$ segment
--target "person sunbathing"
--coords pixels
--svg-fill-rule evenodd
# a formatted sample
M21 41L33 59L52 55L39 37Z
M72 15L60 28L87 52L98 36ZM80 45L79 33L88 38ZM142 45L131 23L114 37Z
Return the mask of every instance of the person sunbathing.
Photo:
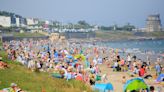
M1 61L0 62L0 69L3 69L8 68L8 65L5 63Z
M124 75L122 78L122 83L125 84L126 82L126 77Z

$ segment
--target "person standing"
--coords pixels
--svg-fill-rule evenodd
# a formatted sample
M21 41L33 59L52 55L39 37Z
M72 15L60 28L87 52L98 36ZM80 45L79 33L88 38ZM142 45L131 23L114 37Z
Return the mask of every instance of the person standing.
M156 61L155 70L156 70L156 74L157 76L161 74L161 67L159 63L157 62Z

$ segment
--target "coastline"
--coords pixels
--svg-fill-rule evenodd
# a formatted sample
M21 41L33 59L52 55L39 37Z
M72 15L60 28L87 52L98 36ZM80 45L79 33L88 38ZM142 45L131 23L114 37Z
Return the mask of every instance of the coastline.
M95 37L94 42L101 42L99 41L104 42L114 42L127 41L140 41L153 40L164 40L164 37L136 37L138 38L133 37L135 38L131 38L119 39L108 39L96 38Z
M118 39L106 39L95 37L97 38L84 39L80 39L76 38L75 40L75 38L69 39L67 40L71 43L93 43L93 44L97 42L120 42L133 41L142 41L155 40L164 40L164 37L140 37L134 38L136 37L132 38Z

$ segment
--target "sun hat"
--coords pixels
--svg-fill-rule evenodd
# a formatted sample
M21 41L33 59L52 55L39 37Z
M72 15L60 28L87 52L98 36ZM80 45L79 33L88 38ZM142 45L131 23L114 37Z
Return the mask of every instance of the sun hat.
M10 87L11 86L12 87L16 87L18 85L15 83L11 83Z

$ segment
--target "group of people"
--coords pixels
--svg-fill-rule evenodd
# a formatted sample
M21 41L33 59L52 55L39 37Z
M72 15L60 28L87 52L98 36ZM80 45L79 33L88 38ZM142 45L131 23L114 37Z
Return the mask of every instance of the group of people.
M126 58L120 56L117 50L111 48L95 46L88 46L84 44L62 44L58 42L54 42L49 40L28 40L16 41L12 40L14 41L4 42L3 45L4 50L8 53L8 58L14 61L17 61L21 63L29 69L33 71L52 72L53 76L57 78L64 78L68 80L70 79L74 79L78 80L83 81L91 85L94 85L96 81L102 80L100 81L105 82L108 80L107 75L102 73L99 67L99 64L107 64L108 67L112 67L114 72L115 71L120 71L124 72L130 70L132 75L137 75L141 77L145 76L146 70L151 68L151 63L149 62L143 62L134 55L128 54ZM161 74L162 66L160 65L160 61L158 61L155 67L157 75ZM59 74L60 76L56 75Z
M25 92L27 91L23 91L16 83L11 83L10 86L11 87L5 88L2 90L0 90L0 92Z
M150 70L154 67L154 68L156 71L156 76L159 76L160 75L162 70L164 69L161 63L162 63L158 57L157 60L155 63L155 66L152 62L148 61L141 61L141 59L136 59L138 58L134 55L135 56L131 56L131 54L128 54L126 58L126 59L121 58L121 60L119 55L117 55L113 65L113 70L116 71L130 71L131 75L138 75L140 77L146 77L146 75L150 75L145 71Z
M55 77L59 77L54 74L60 74L60 79L61 78L66 78L67 80L71 79L75 79L83 81L88 82L88 84L94 85L94 84L96 80L101 80L97 78L100 77L101 73L98 64L102 64L104 62L105 58L102 57L104 56L99 56L104 54L105 50L104 48L99 48L95 47L95 48L84 47L80 45L80 46L75 45L77 44L72 44L68 46L63 45L57 42L52 42L49 40L35 40L37 41L30 40L26 40L22 41L16 41L4 42L3 45L4 49L7 53L8 54L8 58L14 61L17 61L21 63L27 67L29 69L33 71L39 71L48 72L52 72L52 75ZM104 76L104 82L106 78L107 79L105 75L107 74L102 75ZM97 52L100 51L102 52Z
M2 61L2 57L0 57L0 69L3 69L8 68L8 67L7 63L6 63Z

